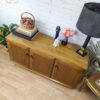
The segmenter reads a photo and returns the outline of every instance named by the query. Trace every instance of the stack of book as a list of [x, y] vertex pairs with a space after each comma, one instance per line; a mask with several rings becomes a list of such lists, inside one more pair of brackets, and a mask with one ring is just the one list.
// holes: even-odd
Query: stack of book
[[21, 26], [17, 28], [15, 32], [13, 32], [13, 34], [28, 40], [33, 40], [35, 36], [39, 33], [38, 29], [35, 27], [32, 29], [27, 29], [22, 26]]

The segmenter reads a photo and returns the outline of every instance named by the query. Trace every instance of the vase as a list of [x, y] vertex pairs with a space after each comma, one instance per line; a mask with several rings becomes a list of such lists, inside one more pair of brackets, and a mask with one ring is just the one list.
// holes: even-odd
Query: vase
[[68, 38], [67, 37], [63, 40], [62, 41], [62, 45], [67, 45], [68, 43]]

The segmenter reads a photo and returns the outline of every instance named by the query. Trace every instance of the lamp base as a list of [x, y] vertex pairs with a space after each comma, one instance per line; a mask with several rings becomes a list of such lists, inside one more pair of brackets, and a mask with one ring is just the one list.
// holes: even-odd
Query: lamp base
[[75, 52], [78, 53], [80, 56], [85, 57], [83, 56], [87, 55], [87, 53], [85, 49], [86, 48], [81, 47], [80, 49]]

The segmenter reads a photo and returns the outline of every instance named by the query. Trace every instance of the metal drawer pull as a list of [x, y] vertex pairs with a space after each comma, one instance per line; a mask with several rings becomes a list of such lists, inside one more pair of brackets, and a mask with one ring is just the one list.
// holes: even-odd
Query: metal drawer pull
[[59, 69], [59, 66], [57, 65], [54, 66], [58, 69]]
[[25, 56], [29, 56], [29, 53], [26, 53]]
[[29, 56], [33, 59], [34, 58], [33, 55]]

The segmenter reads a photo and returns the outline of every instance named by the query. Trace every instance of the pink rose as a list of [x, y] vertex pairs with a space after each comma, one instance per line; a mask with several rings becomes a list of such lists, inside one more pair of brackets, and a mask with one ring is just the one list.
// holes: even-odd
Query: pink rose
[[76, 32], [71, 29], [67, 29], [63, 31], [60, 33], [66, 37], [72, 37], [75, 33]]

